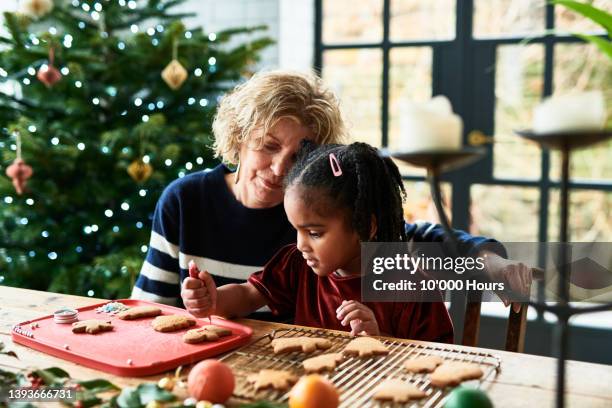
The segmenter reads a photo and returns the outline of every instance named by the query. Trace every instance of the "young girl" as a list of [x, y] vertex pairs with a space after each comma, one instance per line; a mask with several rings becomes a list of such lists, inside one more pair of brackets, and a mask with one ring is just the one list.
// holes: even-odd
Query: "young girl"
[[443, 342], [453, 342], [453, 327], [443, 303], [361, 302], [361, 272], [360, 241], [404, 241], [405, 237], [402, 203], [405, 193], [398, 167], [388, 158], [381, 158], [376, 149], [364, 143], [354, 143], [350, 145], [325, 145], [317, 148], [313, 143], [305, 142], [298, 154], [296, 162], [285, 181], [284, 205], [289, 221], [297, 231], [297, 243], [282, 248], [266, 265], [262, 271], [252, 274], [247, 283], [226, 285], [216, 288], [207, 272], [200, 272], [199, 279], [188, 278], [184, 280], [181, 295], [188, 311], [198, 318], [214, 314], [231, 318], [244, 316], [267, 304], [276, 315], [294, 316], [294, 324], [340, 330], [350, 330], [353, 335], [362, 333]]

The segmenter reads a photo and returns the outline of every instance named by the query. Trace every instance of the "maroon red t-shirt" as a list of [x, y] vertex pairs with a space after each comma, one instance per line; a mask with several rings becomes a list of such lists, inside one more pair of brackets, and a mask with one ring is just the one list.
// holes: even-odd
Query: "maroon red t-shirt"
[[[262, 271], [252, 274], [248, 280], [268, 301], [268, 305], [275, 315], [294, 316], [294, 324], [346, 331], [350, 331], [350, 325], [344, 327], [336, 316], [336, 310], [344, 300], [352, 300], [361, 301], [361, 276], [344, 277], [333, 274], [326, 277], [317, 276], [306, 263], [295, 244], [284, 247], [267, 263]], [[362, 302], [373, 311], [381, 333], [401, 338], [449, 343], [453, 343], [453, 327], [447, 311], [443, 303], [381, 302]]]

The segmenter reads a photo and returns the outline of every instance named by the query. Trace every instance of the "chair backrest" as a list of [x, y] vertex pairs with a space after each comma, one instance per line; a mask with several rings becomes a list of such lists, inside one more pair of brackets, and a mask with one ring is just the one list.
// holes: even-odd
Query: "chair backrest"
[[[526, 321], [528, 308], [527, 304], [523, 304], [518, 312], [514, 312], [513, 307], [509, 307], [505, 346], [505, 351], [518, 352], [523, 352], [526, 329]], [[477, 346], [479, 335], [481, 308], [482, 293], [472, 293], [466, 304], [464, 319], [464, 327], [462, 341], [462, 345], [473, 346]], [[543, 269], [538, 267], [532, 267], [531, 270], [533, 281], [544, 281], [546, 273]]]
[[[513, 352], [523, 352], [526, 326], [527, 306], [523, 304], [519, 312], [515, 312], [512, 307], [508, 307], [509, 311], [506, 333], [505, 350]], [[477, 301], [468, 301], [466, 307], [462, 341], [462, 345], [477, 347], [480, 326], [481, 306], [481, 302]]]

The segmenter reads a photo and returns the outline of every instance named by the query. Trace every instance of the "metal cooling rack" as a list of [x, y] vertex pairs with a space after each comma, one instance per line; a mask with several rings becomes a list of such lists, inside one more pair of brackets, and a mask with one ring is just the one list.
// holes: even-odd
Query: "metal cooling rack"
[[[334, 371], [321, 374], [333, 382], [341, 394], [340, 407], [397, 407], [442, 407], [452, 389], [448, 387], [444, 389], [431, 386], [429, 380], [429, 374], [414, 374], [404, 371], [402, 367], [405, 361], [419, 356], [436, 355], [441, 357], [446, 361], [460, 361], [478, 364], [485, 374], [480, 379], [466, 382], [481, 386], [483, 382], [496, 376], [500, 369], [501, 362], [500, 358], [488, 353], [456, 349], [451, 345], [443, 345], [427, 346], [407, 341], [383, 340], [384, 345], [391, 351], [388, 355], [368, 358], [349, 357], [339, 364]], [[222, 360], [231, 366], [236, 378], [235, 399], [245, 401], [264, 400], [282, 403], [288, 401], [288, 392], [269, 390], [256, 391], [247, 381], [248, 376], [263, 369], [288, 370], [299, 376], [306, 374], [302, 365], [303, 360], [322, 354], [341, 352], [347, 343], [353, 339], [349, 334], [331, 333], [324, 330], [296, 328], [292, 329], [275, 330], [252, 343], [225, 356]], [[427, 393], [426, 398], [405, 404], [380, 403], [371, 399], [375, 389], [381, 381], [392, 378], [408, 381]], [[282, 354], [274, 354], [270, 345], [273, 339], [283, 337], [297, 337], [301, 336], [328, 338], [334, 345], [329, 349], [309, 354], [297, 352]]]

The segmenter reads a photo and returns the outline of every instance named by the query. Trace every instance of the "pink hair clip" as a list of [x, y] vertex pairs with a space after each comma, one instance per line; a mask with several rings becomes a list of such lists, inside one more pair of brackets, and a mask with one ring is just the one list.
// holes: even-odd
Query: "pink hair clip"
[[337, 177], [342, 175], [342, 170], [341, 168], [338, 160], [334, 153], [330, 153], [329, 157], [330, 161], [330, 165], [334, 176]]

